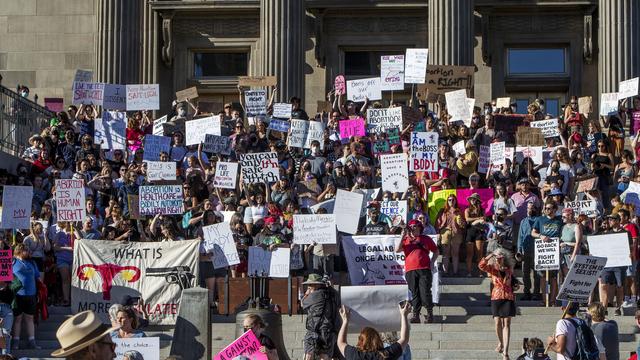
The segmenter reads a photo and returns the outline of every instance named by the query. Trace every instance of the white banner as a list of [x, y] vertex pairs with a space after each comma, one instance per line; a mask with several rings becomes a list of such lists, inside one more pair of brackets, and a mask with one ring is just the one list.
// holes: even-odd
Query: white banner
[[56, 179], [55, 184], [56, 188], [55, 192], [55, 196], [57, 212], [57, 221], [83, 221], [86, 216], [86, 204], [85, 197], [84, 180], [78, 179]]
[[266, 276], [274, 278], [288, 278], [290, 269], [290, 248], [276, 248], [272, 251], [266, 250], [258, 246], [249, 246], [248, 269], [248, 276]]
[[347, 99], [356, 102], [360, 102], [365, 101], [365, 97], [371, 100], [381, 100], [382, 96], [380, 84], [380, 77], [370, 78], [347, 81]]
[[399, 90], [404, 90], [404, 72], [405, 68], [404, 59], [404, 55], [383, 55], [381, 58], [381, 78], [380, 82], [382, 91]]
[[615, 115], [618, 111], [618, 93], [602, 93], [600, 103], [600, 115], [604, 116]]
[[124, 111], [128, 109], [126, 109], [126, 85], [109, 84], [105, 84], [103, 92], [103, 104], [102, 102], [103, 109]]
[[139, 186], [139, 203], [140, 215], [154, 215], [158, 214], [169, 215], [182, 215], [184, 212], [184, 205], [181, 185], [155, 185], [151, 186]]
[[324, 130], [325, 128], [324, 123], [317, 121], [309, 121], [297, 119], [292, 119], [290, 125], [290, 132], [287, 141], [287, 146], [294, 147], [305, 148], [310, 149], [312, 140], [317, 140], [322, 150], [324, 149]]
[[160, 161], [160, 153], [163, 152], [169, 153], [171, 149], [170, 142], [171, 144], [171, 137], [152, 135], [147, 134], [144, 138], [144, 147], [143, 160], [148, 161]]
[[246, 111], [248, 115], [253, 115], [266, 114], [267, 98], [267, 94], [266, 90], [252, 90], [248, 91], [245, 91], [245, 105]]
[[217, 161], [216, 165], [216, 169], [213, 183], [214, 187], [230, 189], [235, 189], [236, 185], [237, 174], [238, 168], [238, 163]]
[[93, 105], [100, 106], [103, 104], [104, 88], [105, 84], [101, 83], [85, 82], [73, 82], [73, 95], [72, 104], [77, 105], [83, 104], [86, 105]]
[[490, 164], [495, 165], [501, 165], [505, 164], [506, 160], [505, 155], [505, 142], [503, 141], [504, 142], [491, 143], [489, 148], [490, 154]]
[[[639, 85], [639, 78], [638, 77], [631, 79], [619, 82], [618, 100], [621, 100], [638, 95]], [[628, 107], [632, 107], [629, 104]]]
[[100, 145], [101, 149], [121, 150], [125, 150], [126, 146], [126, 127], [127, 123], [126, 112], [110, 111], [102, 111], [102, 118], [95, 119], [95, 129], [94, 144]]
[[380, 161], [382, 181], [382, 191], [403, 192], [407, 191], [409, 185], [408, 172], [407, 157], [405, 153], [400, 153], [398, 154], [380, 155]]
[[411, 171], [420, 172], [438, 172], [438, 150], [439, 134], [436, 132], [411, 132], [410, 151], [410, 167]]
[[336, 244], [336, 219], [334, 214], [294, 215], [293, 216], [293, 242], [297, 244]]
[[150, 324], [159, 325], [175, 325], [181, 295], [183, 288], [195, 286], [198, 282], [199, 240], [193, 240], [158, 242], [128, 242], [99, 240], [76, 240], [73, 257], [72, 286], [71, 296], [73, 313], [92, 309], [105, 323], [109, 322], [108, 311], [111, 304], [119, 302], [125, 295], [143, 298]]
[[221, 135], [221, 120], [219, 114], [214, 116], [186, 121], [185, 125], [186, 139], [186, 145], [196, 145], [205, 142], [206, 134]]
[[581, 201], [573, 201], [565, 202], [564, 205], [565, 208], [574, 209], [576, 215], [583, 214], [589, 217], [593, 218], [598, 216], [597, 205], [595, 200], [583, 200]]
[[425, 84], [428, 55], [428, 49], [424, 48], [406, 48], [405, 73], [405, 83], [416, 84]]
[[551, 119], [547, 120], [544, 120], [531, 122], [530, 125], [533, 128], [540, 128], [544, 137], [548, 138], [560, 136], [560, 133], [558, 127], [558, 119]]
[[267, 182], [272, 183], [278, 181], [280, 173], [279, 168], [278, 157], [276, 152], [264, 152], [262, 153], [254, 153], [240, 154], [241, 175], [243, 183], [262, 183]]
[[575, 260], [571, 266], [565, 280], [562, 284], [557, 296], [557, 300], [578, 301], [582, 303], [588, 303], [591, 292], [596, 285], [599, 277], [606, 263], [606, 258], [597, 257], [593, 256], [577, 255]]
[[224, 222], [202, 227], [204, 237], [203, 244], [204, 249], [209, 253], [213, 253], [213, 259], [212, 261], [215, 269], [226, 267], [240, 263], [239, 257], [229, 222]]
[[402, 126], [402, 107], [394, 107], [392, 108], [382, 108], [378, 109], [368, 108], [367, 113], [366, 125], [368, 133], [372, 133], [381, 134], [386, 132], [390, 129], [400, 129]]
[[[135, 359], [150, 360], [160, 360], [160, 344], [159, 337], [143, 337], [141, 338], [113, 338], [112, 340], [116, 345], [115, 352], [116, 356], [115, 360], [131, 360]], [[136, 353], [140, 354], [141, 358], [139, 357], [135, 358], [133, 354], [137, 355]]]
[[344, 250], [350, 278], [351, 285], [374, 285], [407, 284], [404, 275], [404, 266], [405, 256], [403, 252], [395, 253], [395, 245], [401, 241], [401, 235], [371, 235], [367, 236], [343, 236], [341, 242]]
[[590, 254], [594, 256], [602, 257], [607, 259], [605, 268], [629, 266], [631, 265], [629, 234], [625, 230], [623, 232], [600, 235], [593, 235], [587, 236], [587, 240]]
[[283, 119], [287, 119], [291, 118], [292, 108], [292, 104], [288, 103], [275, 103], [273, 106], [273, 110], [272, 117], [277, 118]]
[[341, 300], [341, 304], [349, 308], [350, 312], [348, 332], [353, 333], [359, 333], [363, 327], [372, 327], [381, 332], [392, 331], [399, 331], [400, 327], [400, 315], [398, 305], [401, 301], [408, 300], [408, 289], [407, 285], [376, 285], [372, 286], [343, 286], [340, 288]]
[[1, 214], [0, 228], [5, 229], [30, 229], [30, 223], [33, 195], [33, 186], [16, 186], [4, 185], [3, 187]]
[[347, 191], [341, 189], [337, 189], [336, 198], [334, 205], [333, 213], [336, 215], [336, 224], [338, 231], [345, 232], [350, 234], [354, 234], [358, 231], [358, 226], [364, 195], [359, 193]]
[[553, 270], [558, 270], [560, 266], [559, 238], [550, 238], [550, 242], [546, 242], [539, 238], [535, 239], [534, 258], [534, 266], [536, 271]]
[[176, 162], [170, 161], [163, 162], [157, 161], [146, 161], [147, 167], [147, 177], [149, 181], [174, 180], [176, 180]]
[[407, 224], [407, 200], [401, 200], [399, 201], [380, 201], [381, 208], [380, 209], [381, 213], [387, 215], [391, 220], [393, 226], [397, 226], [401, 224]]
[[160, 110], [159, 99], [159, 84], [133, 84], [131, 85], [126, 85], [127, 100], [126, 101], [127, 111], [146, 110]]

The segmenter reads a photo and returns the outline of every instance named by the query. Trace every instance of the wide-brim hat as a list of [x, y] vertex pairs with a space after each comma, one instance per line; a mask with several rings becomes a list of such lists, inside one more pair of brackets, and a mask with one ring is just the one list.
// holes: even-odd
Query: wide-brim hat
[[321, 275], [313, 273], [315, 274], [310, 274], [307, 279], [307, 280], [302, 283], [304, 285], [326, 285], [326, 284]]
[[66, 357], [75, 353], [97, 342], [111, 332], [120, 328], [119, 326], [113, 327], [102, 323], [95, 313], [89, 310], [77, 314], [63, 322], [56, 332], [56, 336], [61, 346], [61, 348], [51, 353], [52, 357]]

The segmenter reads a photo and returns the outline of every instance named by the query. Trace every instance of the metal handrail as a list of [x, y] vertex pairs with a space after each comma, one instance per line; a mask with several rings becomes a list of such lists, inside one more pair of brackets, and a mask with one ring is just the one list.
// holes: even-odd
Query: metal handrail
[[28, 139], [33, 135], [41, 132], [42, 129], [48, 125], [50, 118], [55, 117], [55, 113], [31, 100], [24, 98], [14, 91], [4, 86], [0, 85], [0, 150], [11, 154], [18, 157], [24, 149], [29, 146]]

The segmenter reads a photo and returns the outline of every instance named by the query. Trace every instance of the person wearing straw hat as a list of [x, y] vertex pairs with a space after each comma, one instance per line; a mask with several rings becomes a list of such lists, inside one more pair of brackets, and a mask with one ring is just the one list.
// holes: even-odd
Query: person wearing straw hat
[[51, 356], [59, 358], [65, 358], [69, 360], [110, 360], [116, 357], [115, 350], [116, 345], [111, 339], [110, 333], [120, 327], [113, 327], [103, 324], [94, 312], [89, 310], [77, 314], [63, 322], [56, 332], [56, 336], [61, 346], [61, 348], [53, 352]]
[[317, 358], [322, 359], [332, 359], [334, 352], [334, 348], [337, 338], [337, 330], [335, 324], [337, 324], [338, 308], [338, 297], [334, 289], [325, 282], [320, 274], [311, 273], [303, 284], [307, 286], [307, 290], [301, 300], [301, 305], [307, 314], [306, 327], [307, 331], [303, 340], [303, 344], [305, 355], [304, 359], [309, 360]]

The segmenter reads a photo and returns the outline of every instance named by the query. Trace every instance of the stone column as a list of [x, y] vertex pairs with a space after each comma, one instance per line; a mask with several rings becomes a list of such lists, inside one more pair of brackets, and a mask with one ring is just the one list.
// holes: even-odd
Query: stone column
[[428, 36], [429, 56], [428, 60], [429, 64], [446, 65], [474, 65], [474, 23], [473, 19], [474, 5], [474, 0], [428, 0]]
[[142, 31], [141, 20], [143, 15], [142, 8], [144, 1], [119, 0], [98, 0], [97, 14], [98, 30], [96, 75], [95, 80], [107, 83], [122, 84], [132, 84], [139, 83], [142, 64], [142, 50], [141, 35]]
[[292, 95], [304, 99], [304, 53], [303, 42], [305, 29], [304, 25], [305, 17], [304, 0], [260, 0], [260, 29], [261, 39], [260, 44], [261, 60], [261, 75], [268, 76], [276, 76], [278, 85], [276, 100], [287, 102]]
[[598, 69], [599, 93], [618, 92], [618, 82], [640, 76], [640, 2], [636, 0], [599, 0], [599, 19], [598, 40], [599, 48]]

